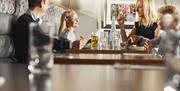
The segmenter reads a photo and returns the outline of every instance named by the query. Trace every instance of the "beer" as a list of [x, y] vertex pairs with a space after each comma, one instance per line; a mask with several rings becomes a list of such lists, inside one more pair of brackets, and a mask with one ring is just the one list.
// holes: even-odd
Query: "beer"
[[94, 34], [92, 34], [91, 37], [91, 49], [97, 49], [98, 47], [98, 36]]

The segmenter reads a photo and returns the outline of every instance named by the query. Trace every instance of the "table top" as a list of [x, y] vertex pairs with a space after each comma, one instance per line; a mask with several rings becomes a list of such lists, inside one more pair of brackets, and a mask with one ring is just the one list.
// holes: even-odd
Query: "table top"
[[[36, 75], [30, 74], [27, 68], [27, 64], [0, 64], [0, 91], [163, 91], [163, 90], [165, 83], [165, 68], [162, 66], [153, 66], [149, 68], [149, 67], [145, 66], [140, 69], [135, 67], [133, 69], [133, 65], [124, 67], [123, 65], [122, 67], [120, 63], [117, 67], [117, 65], [67, 65], [54, 65], [54, 66], [50, 72], [50, 73], [46, 74], [42, 74]], [[144, 69], [147, 67], [149, 69]]]
[[66, 53], [62, 54], [55, 54], [55, 56], [54, 60], [56, 64], [112, 64], [119, 63], [130, 64], [134, 64], [151, 65], [163, 65], [166, 63], [158, 56], [157, 56], [150, 54], [142, 54], [132, 53], [116, 54], [92, 54], [76, 53]]

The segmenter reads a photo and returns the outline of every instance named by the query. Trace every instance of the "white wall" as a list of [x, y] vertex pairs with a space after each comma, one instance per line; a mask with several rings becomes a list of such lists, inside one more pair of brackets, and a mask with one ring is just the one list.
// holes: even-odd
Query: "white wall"
[[90, 37], [92, 32], [96, 32], [97, 30], [97, 26], [96, 28], [97, 23], [95, 18], [89, 16], [81, 13], [79, 13], [79, 22], [80, 20], [79, 26], [75, 32], [76, 32], [77, 37], [81, 36], [81, 35], [85, 37], [85, 38], [87, 41]]
[[[101, 26], [99, 25], [101, 24], [97, 22], [99, 21], [100, 22], [101, 16], [101, 12], [104, 10], [101, 10], [104, 3], [103, 4], [104, 0], [78, 0], [78, 2], [80, 2], [78, 6], [79, 9], [77, 11], [77, 7], [76, 10], [78, 13], [80, 22], [79, 27], [78, 26], [76, 33], [78, 38], [81, 35], [85, 37], [85, 38], [87, 41], [90, 37], [92, 32], [97, 32], [98, 28], [99, 30], [98, 25], [98, 23], [100, 28]], [[75, 7], [74, 3], [72, 6]]]

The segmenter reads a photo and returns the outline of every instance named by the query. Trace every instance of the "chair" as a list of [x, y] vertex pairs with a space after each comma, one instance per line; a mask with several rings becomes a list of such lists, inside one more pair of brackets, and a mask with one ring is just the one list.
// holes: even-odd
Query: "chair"
[[0, 14], [0, 63], [3, 62], [3, 63], [5, 62], [12, 63], [10, 62], [15, 62], [17, 61], [13, 58], [14, 54], [15, 51], [13, 46], [13, 42], [10, 37], [10, 32], [13, 27], [14, 23], [15, 23], [16, 17], [12, 15], [1, 13]]
[[57, 40], [59, 39], [54, 39], [54, 43], [52, 44], [54, 44], [53, 48], [54, 52], [60, 53], [64, 53], [66, 49], [70, 49], [70, 45], [69, 47], [70, 43], [69, 41], [64, 39], [61, 39]]

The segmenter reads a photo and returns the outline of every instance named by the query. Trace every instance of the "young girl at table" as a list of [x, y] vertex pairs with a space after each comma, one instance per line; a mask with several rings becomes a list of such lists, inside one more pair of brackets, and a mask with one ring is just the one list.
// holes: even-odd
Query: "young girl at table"
[[77, 40], [76, 36], [74, 32], [75, 30], [79, 25], [79, 21], [77, 13], [73, 10], [71, 9], [67, 9], [69, 10], [64, 11], [61, 17], [61, 23], [59, 31], [59, 39], [66, 40], [68, 40], [70, 43], [70, 48], [74, 48], [78, 49], [83, 43], [84, 38], [81, 36], [80, 35], [80, 40]]
[[139, 41], [140, 37], [137, 36], [139, 36], [146, 37], [144, 38], [152, 39], [158, 36], [159, 36], [159, 30], [157, 30], [157, 26], [158, 26], [156, 22], [157, 20], [155, 15], [153, 11], [154, 3], [153, 5], [153, 0], [137, 0], [136, 4], [136, 8], [138, 15], [138, 20], [135, 24], [130, 33], [128, 37], [126, 34], [126, 32], [124, 26], [125, 17], [124, 13], [120, 11], [120, 12], [117, 18], [118, 23], [120, 27], [120, 33], [122, 37], [122, 41], [125, 42], [126, 42], [132, 39], [132, 42], [133, 40], [135, 44], [136, 43]]
[[160, 7], [158, 11], [159, 15], [157, 16], [159, 16], [158, 21], [158, 29], [162, 31], [159, 37], [156, 38], [151, 40], [146, 39], [144, 47], [146, 48], [148, 52], [151, 52], [152, 48], [155, 47], [159, 46], [158, 49], [158, 54], [162, 55], [163, 56], [165, 52], [166, 48], [165, 50], [165, 46], [166, 44], [164, 43], [167, 43], [167, 40], [166, 40], [168, 36], [167, 37], [167, 32], [172, 32], [172, 33], [177, 31], [178, 29], [179, 20], [179, 16], [178, 11], [176, 7], [172, 5], [168, 5]]

